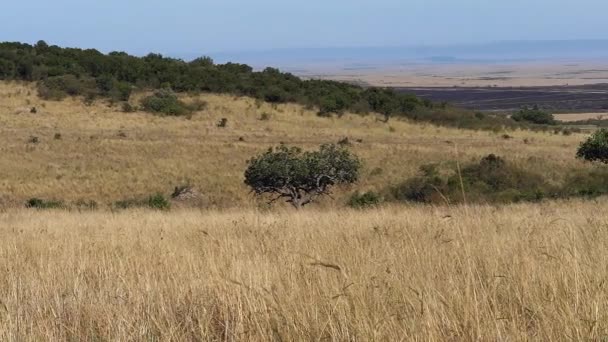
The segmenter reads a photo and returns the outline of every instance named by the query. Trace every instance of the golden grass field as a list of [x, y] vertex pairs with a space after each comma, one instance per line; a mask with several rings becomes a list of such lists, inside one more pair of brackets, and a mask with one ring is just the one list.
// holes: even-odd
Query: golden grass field
[[261, 212], [251, 210], [146, 212], [130, 211], [118, 213], [11, 210], [0, 214], [0, 268], [3, 274], [0, 284], [0, 341], [324, 341], [464, 341], [556, 341], [560, 340], [597, 341], [608, 339], [608, 253], [606, 202], [574, 202], [516, 205], [499, 208], [480, 206], [446, 208], [420, 207], [389, 207], [368, 211], [317, 210]]
[[[544, 174], [557, 182], [568, 169], [593, 167], [573, 158], [577, 146], [585, 134], [567, 136], [525, 131], [494, 132], [458, 130], [391, 120], [387, 125], [370, 116], [347, 115], [326, 120], [296, 105], [271, 106], [229, 96], [200, 95], [210, 105], [190, 119], [160, 117], [142, 113], [124, 113], [99, 101], [88, 107], [76, 98], [54, 103], [39, 100], [32, 85], [3, 82], [0, 86], [0, 271], [0, 341], [345, 341], [497, 341], [604, 340], [608, 338], [608, 252], [608, 217], [606, 200], [549, 202], [502, 206], [441, 206], [387, 205], [373, 210], [357, 211], [343, 208], [347, 197], [356, 190], [380, 190], [415, 174], [421, 164], [452, 159], [467, 162], [492, 152]], [[355, 142], [352, 148], [365, 164], [360, 185], [338, 190], [334, 198], [298, 211], [285, 207], [260, 210], [241, 180], [247, 159], [280, 142], [311, 148], [346, 137]], [[207, 203], [202, 207], [159, 212], [142, 210], [108, 211], [30, 210], [22, 208], [29, 197], [64, 200], [93, 199], [103, 204], [160, 191], [168, 195], [174, 186], [188, 181], [205, 195]], [[229, 119], [227, 129], [215, 126], [222, 117]], [[268, 121], [258, 120], [263, 112], [271, 114]], [[32, 135], [40, 138], [37, 144], [27, 142]]]
[[[254, 100], [221, 95], [202, 95], [197, 98], [208, 102], [208, 109], [195, 114], [191, 119], [156, 116], [144, 113], [122, 113], [119, 106], [110, 107], [100, 100], [91, 106], [84, 105], [80, 99], [68, 99], [61, 102], [47, 102], [39, 99], [34, 88], [28, 85], [0, 83], [0, 201], [6, 206], [21, 206], [29, 198], [57, 199], [72, 202], [80, 199], [97, 201], [102, 204], [158, 192], [169, 194], [176, 186], [190, 181], [206, 198], [206, 207], [219, 208], [255, 207], [256, 203], [243, 183], [243, 174], [248, 159], [282, 142], [315, 149], [321, 144], [335, 142], [347, 136], [353, 143], [353, 151], [360, 156], [364, 164], [360, 185], [347, 189], [338, 189], [335, 200], [323, 204], [341, 206], [348, 195], [356, 190], [380, 190], [414, 175], [422, 164], [447, 160], [472, 161], [492, 152], [547, 175], [551, 179], [559, 180], [565, 169], [590, 167], [574, 158], [576, 147], [585, 136], [581, 134], [566, 136], [524, 131], [504, 132], [468, 131], [393, 120], [386, 124], [371, 116], [346, 115], [341, 118], [318, 118], [315, 112], [293, 105], [256, 104]], [[228, 118], [228, 128], [215, 127], [220, 118]], [[259, 121], [262, 113], [270, 113], [270, 121]], [[38, 144], [28, 142], [33, 135], [39, 138]], [[31, 106], [37, 107], [37, 114], [28, 113]], [[506, 140], [502, 136], [506, 133], [514, 138]], [[60, 140], [53, 139], [56, 133], [62, 134]]]

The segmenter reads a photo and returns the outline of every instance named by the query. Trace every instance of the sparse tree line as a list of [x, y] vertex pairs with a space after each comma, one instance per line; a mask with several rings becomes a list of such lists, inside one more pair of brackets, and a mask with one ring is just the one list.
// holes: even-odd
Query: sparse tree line
[[134, 90], [164, 90], [159, 96], [141, 104], [143, 110], [170, 115], [184, 115], [194, 110], [167, 94], [168, 89], [178, 93], [185, 92], [205, 92], [222, 93], [246, 96], [273, 103], [298, 103], [318, 110], [319, 115], [328, 116], [345, 112], [364, 113], [374, 112], [382, 115], [385, 121], [392, 117], [402, 117], [412, 120], [456, 127], [489, 129], [499, 127], [522, 127], [524, 123], [547, 124], [543, 121], [537, 121], [534, 116], [515, 117], [517, 121], [509, 118], [479, 113], [451, 107], [445, 103], [439, 104], [407, 94], [402, 94], [387, 88], [366, 88], [346, 83], [324, 80], [303, 80], [291, 74], [269, 67], [261, 71], [255, 71], [248, 65], [232, 63], [216, 64], [207, 56], [188, 62], [155, 54], [149, 54], [143, 57], [135, 57], [122, 52], [113, 52], [105, 54], [93, 49], [88, 50], [50, 46], [42, 40], [33, 45], [18, 43], [0, 43], [0, 80], [19, 80], [37, 82], [39, 95], [46, 99], [59, 100], [67, 96], [82, 96], [86, 102], [101, 98], [123, 103], [126, 112], [133, 108], [128, 102]]

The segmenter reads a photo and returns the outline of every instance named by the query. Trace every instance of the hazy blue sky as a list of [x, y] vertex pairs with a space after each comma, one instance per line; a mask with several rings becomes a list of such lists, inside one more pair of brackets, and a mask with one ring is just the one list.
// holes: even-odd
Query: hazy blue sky
[[137, 53], [152, 51], [167, 53], [232, 51], [239, 50], [305, 47], [368, 46], [442, 44], [504, 40], [537, 39], [608, 39], [608, 0], [343, 0], [225, 0], [221, 1], [197, 0], [14, 0], [4, 2], [0, 14], [0, 41], [17, 41], [34, 42], [40, 39], [63, 46], [95, 47], [103, 51], [122, 50]]

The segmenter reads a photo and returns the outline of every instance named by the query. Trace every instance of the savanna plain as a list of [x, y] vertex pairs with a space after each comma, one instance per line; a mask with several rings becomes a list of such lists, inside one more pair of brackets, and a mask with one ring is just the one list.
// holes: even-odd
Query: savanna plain
[[[608, 217], [605, 198], [502, 205], [463, 204], [441, 205], [387, 204], [364, 210], [349, 209], [344, 204], [354, 191], [382, 190], [417, 174], [420, 165], [447, 160], [471, 162], [493, 152], [524, 168], [542, 173], [549, 181], [560, 182], [568, 170], [597, 168], [575, 158], [575, 150], [586, 134], [557, 135], [550, 132], [460, 130], [394, 119], [386, 123], [373, 116], [346, 114], [341, 117], [321, 118], [314, 111], [294, 104], [272, 105], [246, 98], [209, 94], [181, 97], [185, 101], [203, 101], [208, 104], [190, 117], [162, 117], [139, 112], [127, 113], [100, 100], [86, 106], [79, 98], [47, 102], [37, 97], [35, 87], [24, 83], [0, 83], [0, 273], [0, 341], [80, 340], [145, 341], [336, 340], [434, 340], [608, 340]], [[248, 159], [282, 142], [308, 149], [347, 138], [364, 165], [359, 184], [336, 189], [334, 196], [298, 211], [280, 204], [270, 208], [264, 200], [254, 198], [242, 182]], [[156, 193], [167, 194], [184, 183], [198, 189], [202, 198], [194, 205], [176, 204], [170, 212], [139, 209], [113, 210], [109, 203]], [[67, 209], [41, 210], [25, 208], [25, 202], [32, 197], [67, 202]], [[82, 209], [76, 203], [98, 202], [97, 209]], [[226, 119], [226, 127], [218, 127], [219, 120]]]

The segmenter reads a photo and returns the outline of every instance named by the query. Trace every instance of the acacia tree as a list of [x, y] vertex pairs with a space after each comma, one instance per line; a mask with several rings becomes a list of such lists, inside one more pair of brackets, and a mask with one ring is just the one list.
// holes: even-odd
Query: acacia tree
[[269, 203], [284, 199], [297, 209], [311, 203], [320, 196], [329, 195], [334, 185], [355, 183], [359, 178], [360, 160], [346, 148], [331, 144], [329, 145], [322, 145], [318, 151], [303, 152], [300, 148], [281, 145], [275, 148], [271, 148], [265, 153], [250, 160], [245, 175], [245, 182], [257, 196], [266, 195], [272, 196]]
[[589, 161], [599, 161], [605, 164], [608, 164], [608, 129], [601, 129], [596, 132], [584, 142], [581, 144], [577, 152], [577, 157]]

